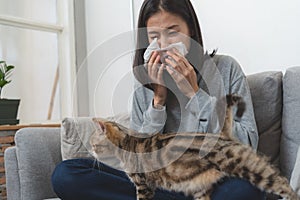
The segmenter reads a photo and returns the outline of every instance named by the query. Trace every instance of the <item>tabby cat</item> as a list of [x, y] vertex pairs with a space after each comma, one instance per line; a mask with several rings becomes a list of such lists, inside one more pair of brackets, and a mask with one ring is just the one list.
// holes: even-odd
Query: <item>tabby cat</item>
[[233, 95], [227, 95], [227, 115], [223, 129], [220, 134], [198, 133], [175, 133], [148, 135], [142, 138], [141, 135], [114, 122], [97, 119], [93, 119], [97, 129], [90, 139], [93, 154], [95, 158], [101, 161], [100, 157], [104, 154], [113, 154], [123, 163], [122, 168], [128, 175], [137, 188], [137, 200], [151, 200], [157, 187], [178, 192], [182, 192], [186, 195], [192, 196], [197, 200], [209, 200], [214, 184], [226, 177], [237, 177], [245, 179], [264, 191], [278, 195], [289, 200], [299, 200], [299, 198], [290, 186], [288, 180], [280, 175], [278, 170], [270, 164], [266, 158], [257, 154], [250, 146], [244, 145], [235, 140], [231, 135], [232, 119], [232, 107], [237, 104], [238, 110], [237, 115], [241, 115], [244, 108], [244, 104], [240, 97]]

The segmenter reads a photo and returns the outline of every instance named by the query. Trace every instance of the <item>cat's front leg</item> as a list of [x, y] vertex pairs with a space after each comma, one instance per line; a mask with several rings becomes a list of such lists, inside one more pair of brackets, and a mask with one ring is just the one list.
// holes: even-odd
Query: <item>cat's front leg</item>
[[137, 174], [130, 174], [129, 176], [134, 184], [135, 184], [136, 188], [136, 192], [137, 200], [152, 200], [154, 197], [154, 192], [155, 190], [152, 184], [148, 181], [147, 180], [145, 174], [139, 173]]
[[146, 185], [136, 185], [136, 190], [137, 200], [152, 200], [154, 197], [154, 191]]

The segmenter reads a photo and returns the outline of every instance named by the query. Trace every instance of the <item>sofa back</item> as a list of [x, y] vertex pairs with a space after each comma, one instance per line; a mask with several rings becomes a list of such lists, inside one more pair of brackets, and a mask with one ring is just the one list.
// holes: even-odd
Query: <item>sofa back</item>
[[254, 111], [259, 135], [259, 140], [258, 151], [270, 157], [272, 163], [279, 167], [283, 175], [290, 179], [294, 167], [297, 154], [300, 143], [300, 67], [293, 67], [286, 70], [284, 77], [282, 72], [278, 71], [263, 72], [247, 76], [252, 98]]

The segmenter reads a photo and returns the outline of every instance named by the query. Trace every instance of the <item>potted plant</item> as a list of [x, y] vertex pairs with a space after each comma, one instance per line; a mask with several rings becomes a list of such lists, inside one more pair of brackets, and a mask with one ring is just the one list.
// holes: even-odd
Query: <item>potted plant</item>
[[19, 120], [17, 120], [18, 107], [19, 107], [20, 100], [18, 99], [6, 99], [2, 98], [2, 92], [4, 87], [12, 81], [8, 79], [12, 76], [12, 72], [15, 67], [11, 65], [7, 65], [5, 61], [0, 61], [0, 125], [14, 125], [19, 123]]

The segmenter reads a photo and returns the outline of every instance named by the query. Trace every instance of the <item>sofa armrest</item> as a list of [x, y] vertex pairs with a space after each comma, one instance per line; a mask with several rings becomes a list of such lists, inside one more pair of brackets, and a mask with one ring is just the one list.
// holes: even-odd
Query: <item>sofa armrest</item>
[[[15, 136], [15, 157], [13, 160], [13, 155], [7, 158], [7, 168], [9, 172], [8, 165], [14, 166], [15, 168], [11, 175], [7, 177], [8, 183], [12, 183], [14, 178], [15, 179], [19, 178], [20, 188], [19, 186], [20, 199], [40, 200], [43, 199], [56, 197], [51, 184], [51, 175], [56, 165], [61, 161], [60, 136], [60, 128], [25, 128], [18, 131]], [[18, 191], [15, 186], [8, 184], [7, 189], [10, 194]], [[8, 156], [10, 154], [12, 150], [6, 152]]]
[[18, 173], [18, 169], [16, 151], [16, 147], [10, 147], [5, 150], [4, 155], [6, 183], [7, 193], [7, 199], [13, 200], [17, 200], [21, 199], [20, 196], [20, 182]]
[[292, 187], [297, 193], [300, 198], [300, 148], [299, 146], [297, 156], [294, 168], [292, 172], [290, 183]]

